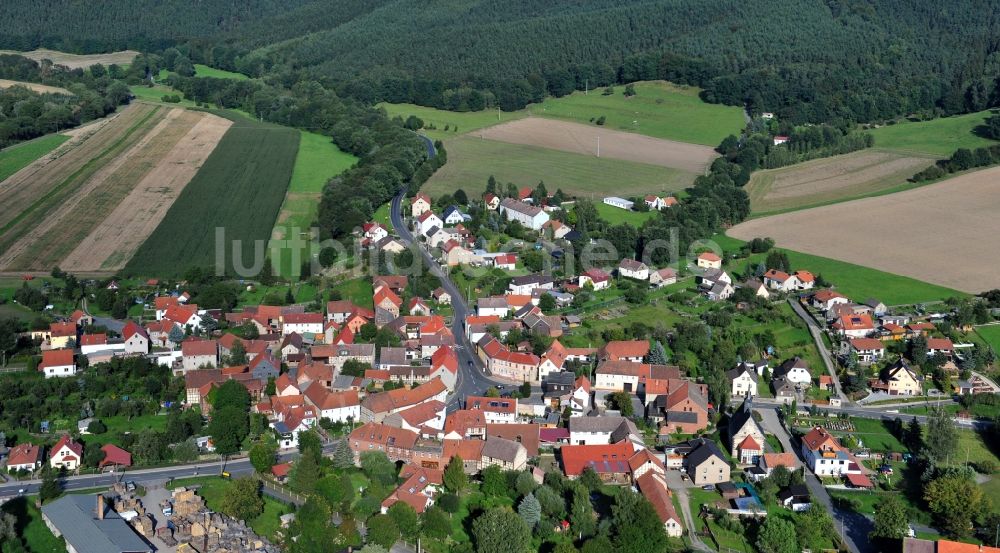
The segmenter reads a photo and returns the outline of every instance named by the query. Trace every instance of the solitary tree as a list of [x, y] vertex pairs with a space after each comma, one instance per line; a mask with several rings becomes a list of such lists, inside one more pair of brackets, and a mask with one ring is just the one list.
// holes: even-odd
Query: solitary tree
[[468, 485], [468, 477], [464, 471], [464, 463], [460, 456], [456, 455], [451, 458], [444, 472], [443, 477], [443, 481], [446, 489], [455, 494], [461, 494]]
[[968, 536], [971, 529], [973, 520], [981, 513], [984, 499], [982, 490], [972, 478], [959, 474], [949, 474], [931, 481], [925, 489], [924, 496], [930, 510], [938, 521], [940, 527], [948, 535], [961, 538]]
[[39, 497], [42, 502], [45, 503], [59, 497], [62, 493], [62, 485], [58, 474], [56, 470], [51, 468], [47, 462], [42, 465], [42, 479], [39, 491]]
[[539, 522], [541, 518], [541, 506], [539, 502], [531, 492], [523, 498], [518, 506], [518, 514], [530, 528], [534, 528]]
[[264, 505], [260, 490], [260, 485], [257, 480], [249, 478], [234, 479], [231, 486], [226, 491], [220, 505], [220, 511], [234, 518], [246, 521], [251, 521], [263, 513]]
[[953, 454], [957, 446], [958, 437], [955, 423], [949, 414], [943, 409], [934, 408], [931, 412], [928, 422], [928, 430], [925, 442], [925, 448], [929, 457], [939, 463], [944, 461]]
[[278, 448], [273, 439], [260, 439], [250, 448], [249, 455], [250, 461], [257, 473], [262, 474], [268, 473], [274, 464], [277, 454]]

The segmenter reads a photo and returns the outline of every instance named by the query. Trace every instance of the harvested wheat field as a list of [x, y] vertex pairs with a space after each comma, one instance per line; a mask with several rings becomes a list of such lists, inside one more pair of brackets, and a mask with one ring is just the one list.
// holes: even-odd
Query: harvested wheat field
[[903, 154], [879, 150], [866, 150], [843, 155], [814, 160], [782, 168], [755, 172], [747, 188], [754, 213], [762, 213], [800, 209], [877, 193], [905, 184], [911, 176], [934, 163], [934, 158], [908, 156]]
[[62, 65], [71, 69], [80, 68], [86, 68], [99, 63], [105, 65], [115, 64], [120, 65], [129, 65], [140, 52], [130, 50], [101, 54], [78, 55], [45, 49], [38, 49], [28, 52], [23, 52], [8, 50], [0, 50], [0, 54], [8, 54], [19, 55], [39, 62], [45, 58], [57, 65]]
[[598, 153], [598, 140], [600, 140], [600, 157], [631, 161], [682, 170], [690, 173], [701, 174], [717, 155], [711, 147], [663, 139], [625, 132], [612, 130], [571, 122], [530, 117], [478, 130], [467, 135], [509, 143], [537, 146], [596, 157]]
[[114, 209], [90, 232], [60, 264], [63, 269], [76, 271], [116, 271], [122, 267], [162, 220], [173, 202], [198, 171], [232, 124], [230, 120], [206, 113], [175, 110], [181, 112], [185, 121], [175, 127], [186, 130], [130, 190]]
[[[25, 168], [0, 184], [0, 203], [5, 196], [11, 200], [0, 208], [0, 217], [9, 207], [11, 218], [0, 234], [0, 268], [12, 271], [44, 270], [60, 264], [78, 271], [98, 271], [104, 265], [121, 266], [155, 226], [172, 201], [201, 165], [229, 126], [229, 121], [203, 113], [136, 104], [86, 133], [78, 134], [59, 149]], [[98, 245], [91, 241], [91, 232], [109, 225], [114, 232], [97, 237]], [[121, 250], [120, 260], [115, 264], [112, 259]]]
[[1000, 274], [995, 270], [1000, 264], [1000, 241], [995, 238], [1000, 232], [1000, 166], [966, 174], [917, 189], [751, 220], [730, 229], [729, 235], [745, 240], [760, 236], [770, 236], [782, 247], [866, 266], [971, 293], [977, 293], [1000, 286]]
[[28, 82], [17, 81], [4, 79], [0, 79], [0, 89], [10, 88], [17, 86], [21, 86], [38, 93], [42, 93], [71, 95], [70, 91], [64, 88]]

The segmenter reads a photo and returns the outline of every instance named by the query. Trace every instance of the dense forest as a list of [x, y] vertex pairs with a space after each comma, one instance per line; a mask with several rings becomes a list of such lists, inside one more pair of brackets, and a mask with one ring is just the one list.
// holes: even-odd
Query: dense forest
[[644, 0], [624, 3], [619, 0], [477, 0], [465, 2], [394, 0], [322, 2], [318, 0], [254, 1], [204, 0], [195, 11], [183, 4], [150, 0], [105, 0], [100, 11], [70, 0], [25, 1], [5, 2], [5, 16], [0, 25], [0, 46], [21, 49], [43, 46], [79, 51], [131, 48], [160, 49], [171, 44], [188, 44], [193, 61], [257, 75], [269, 74], [289, 83], [304, 75], [334, 86], [340, 94], [366, 101], [405, 101], [454, 109], [474, 109], [496, 105], [513, 110], [548, 94], [561, 95], [582, 87], [646, 79], [665, 79], [704, 87], [704, 99], [770, 111], [791, 122], [875, 121], [907, 114], [937, 115], [977, 110], [1000, 103], [996, 78], [1000, 71], [1000, 1], [962, 0], [944, 3], [927, 0]]

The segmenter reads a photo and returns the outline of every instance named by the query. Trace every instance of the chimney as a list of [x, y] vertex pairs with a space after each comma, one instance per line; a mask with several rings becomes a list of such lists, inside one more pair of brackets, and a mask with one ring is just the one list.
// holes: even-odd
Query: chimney
[[105, 499], [103, 494], [97, 494], [97, 520], [104, 520], [105, 506]]

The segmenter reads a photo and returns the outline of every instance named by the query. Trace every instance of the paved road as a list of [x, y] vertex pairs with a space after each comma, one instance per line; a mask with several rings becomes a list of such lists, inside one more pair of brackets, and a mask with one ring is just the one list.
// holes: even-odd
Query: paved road
[[[881, 406], [863, 407], [859, 406], [835, 407], [819, 404], [814, 404], [819, 410], [835, 414], [843, 413], [851, 416], [879, 420], [892, 420], [898, 417], [905, 422], [915, 417], [920, 424], [927, 424], [928, 416], [897, 412], [899, 410], [892, 406]], [[955, 417], [953, 419], [960, 429], [985, 430], [992, 426], [993, 422], [989, 420], [964, 419]], [[780, 406], [781, 402], [772, 398], [766, 398], [754, 397], [754, 404]], [[806, 409], [806, 405], [799, 405], [799, 409]]]
[[[104, 487], [109, 487], [119, 480], [131, 480], [141, 484], [152, 482], [161, 482], [171, 479], [216, 475], [225, 470], [233, 476], [250, 476], [254, 470], [248, 458], [236, 458], [224, 462], [220, 460], [202, 462], [158, 468], [127, 470], [122, 473], [107, 473], [92, 475], [68, 476], [63, 481], [63, 488], [68, 491]], [[22, 489], [24, 494], [36, 494], [41, 483], [39, 479], [19, 481], [12, 481], [0, 485], [0, 497], [15, 495]], [[279, 455], [279, 461], [294, 459], [298, 456], [298, 451], [289, 451]], [[325, 444], [322, 452], [329, 454], [333, 452], [337, 442]]]
[[[669, 488], [676, 494], [681, 507], [681, 514], [684, 520], [684, 525], [688, 532], [688, 536], [691, 542], [692, 548], [696, 550], [710, 552], [715, 550], [703, 542], [698, 534], [701, 525], [696, 523], [690, 508], [690, 501], [688, 493], [688, 487], [693, 486], [691, 482], [682, 480], [680, 471], [672, 470], [667, 470], [666, 477]], [[701, 523], [701, 518], [697, 520]]]
[[120, 334], [125, 325], [125, 322], [110, 318], [94, 316], [89, 312], [87, 298], [83, 298], [81, 307], [83, 312], [93, 317], [95, 326], [102, 326], [113, 332]]
[[443, 288], [450, 294], [454, 314], [452, 328], [456, 343], [456, 351], [459, 361], [459, 371], [455, 391], [447, 406], [447, 411], [452, 412], [460, 408], [461, 399], [471, 395], [483, 395], [488, 388], [501, 384], [485, 374], [485, 368], [478, 356], [474, 354], [473, 346], [468, 339], [465, 330], [465, 321], [470, 312], [464, 296], [447, 274], [430, 255], [426, 249], [421, 247], [405, 224], [402, 214], [402, 204], [406, 190], [402, 189], [391, 201], [390, 220], [395, 231], [405, 243], [412, 244], [418, 249], [426, 267], [440, 279]]
[[797, 299], [789, 297], [788, 301], [792, 308], [801, 319], [806, 323], [820, 353], [827, 370], [833, 381], [835, 388], [835, 392], [845, 406], [851, 403], [842, 390], [833, 359], [822, 338], [823, 329], [819, 327], [816, 321], [805, 309]]
[[[832, 514], [836, 531], [842, 534], [842, 538], [852, 553], [875, 553], [876, 549], [868, 542], [868, 534], [873, 528], [872, 521], [859, 513], [835, 507], [827, 491], [813, 473], [808, 469], [804, 471], [806, 484], [811, 494], [826, 510]], [[776, 409], [770, 408], [755, 408], [756, 411], [762, 414], [762, 421], [765, 431], [775, 435], [786, 449], [795, 453], [801, 462], [805, 464], [800, 448], [793, 447], [791, 437], [785, 428], [781, 425]]]

